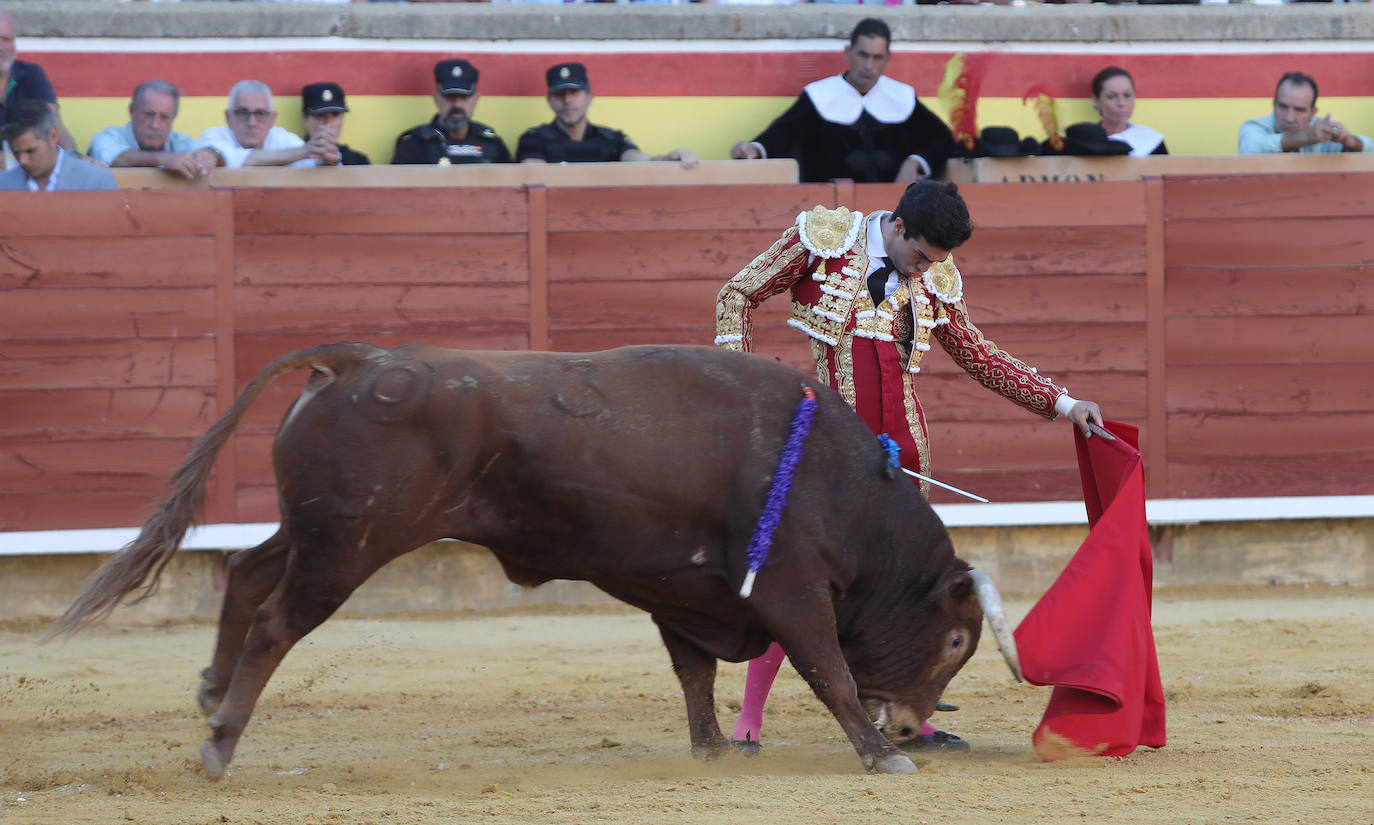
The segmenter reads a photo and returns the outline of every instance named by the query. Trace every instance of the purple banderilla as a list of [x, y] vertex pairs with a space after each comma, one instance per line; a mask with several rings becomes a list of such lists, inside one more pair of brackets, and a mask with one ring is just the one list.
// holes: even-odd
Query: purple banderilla
[[817, 404], [814, 392], [808, 385], [802, 385], [803, 397], [796, 407], [793, 417], [789, 434], [782, 451], [766, 502], [746, 551], [748, 563], [748, 570], [739, 592], [740, 596], [746, 598], [750, 596], [757, 573], [766, 562], [775, 531], [779, 525], [790, 489], [793, 476], [802, 455], [803, 446], [811, 425]]

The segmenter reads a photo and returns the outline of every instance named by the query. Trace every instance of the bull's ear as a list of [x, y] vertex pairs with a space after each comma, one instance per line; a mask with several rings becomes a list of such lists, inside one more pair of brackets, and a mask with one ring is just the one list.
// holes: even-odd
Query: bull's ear
[[951, 613], [957, 613], [960, 607], [971, 603], [977, 604], [977, 596], [975, 586], [969, 570], [947, 572], [943, 585], [945, 589], [944, 604], [947, 611]]

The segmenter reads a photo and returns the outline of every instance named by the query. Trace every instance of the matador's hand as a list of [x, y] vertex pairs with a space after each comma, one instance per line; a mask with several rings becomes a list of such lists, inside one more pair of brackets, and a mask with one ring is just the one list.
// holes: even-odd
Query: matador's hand
[[1103, 423], [1102, 415], [1098, 406], [1095, 402], [1087, 401], [1079, 401], [1066, 413], [1065, 417], [1081, 430], [1086, 437], [1093, 437], [1088, 425], [1090, 421], [1100, 427]]

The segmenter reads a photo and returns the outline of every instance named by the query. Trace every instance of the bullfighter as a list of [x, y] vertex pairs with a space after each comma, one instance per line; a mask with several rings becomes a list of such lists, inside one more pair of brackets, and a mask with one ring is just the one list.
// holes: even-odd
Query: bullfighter
[[[1019, 406], [1049, 419], [1062, 415], [1089, 435], [1088, 423], [1103, 423], [1098, 404], [1079, 400], [984, 337], [968, 316], [962, 277], [951, 253], [971, 237], [972, 225], [967, 207], [955, 184], [921, 180], [908, 186], [895, 209], [866, 215], [843, 207], [831, 210], [820, 206], [801, 214], [776, 242], [724, 285], [718, 296], [716, 345], [735, 350], [752, 351], [752, 312], [764, 299], [790, 290], [793, 312], [787, 324], [809, 336], [818, 377], [840, 393], [875, 433], [888, 435], [901, 449], [899, 459], [906, 468], [929, 476], [931, 465], [927, 428], [914, 381], [933, 339], [972, 377]], [[784, 653], [776, 643], [748, 667], [744, 702], [733, 738], [748, 752], [756, 750], [764, 703]], [[927, 724], [907, 747], [918, 749], [968, 749], [966, 741]], [[920, 491], [928, 496], [930, 486], [922, 479]]]

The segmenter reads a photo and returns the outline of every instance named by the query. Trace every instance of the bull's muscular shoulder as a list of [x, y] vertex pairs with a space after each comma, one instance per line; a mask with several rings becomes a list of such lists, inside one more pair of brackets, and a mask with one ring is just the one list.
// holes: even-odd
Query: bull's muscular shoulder
[[818, 205], [809, 211], [800, 213], [796, 221], [801, 242], [811, 253], [823, 258], [835, 258], [849, 251], [854, 245], [863, 224], [863, 213], [843, 207], [831, 209]]

